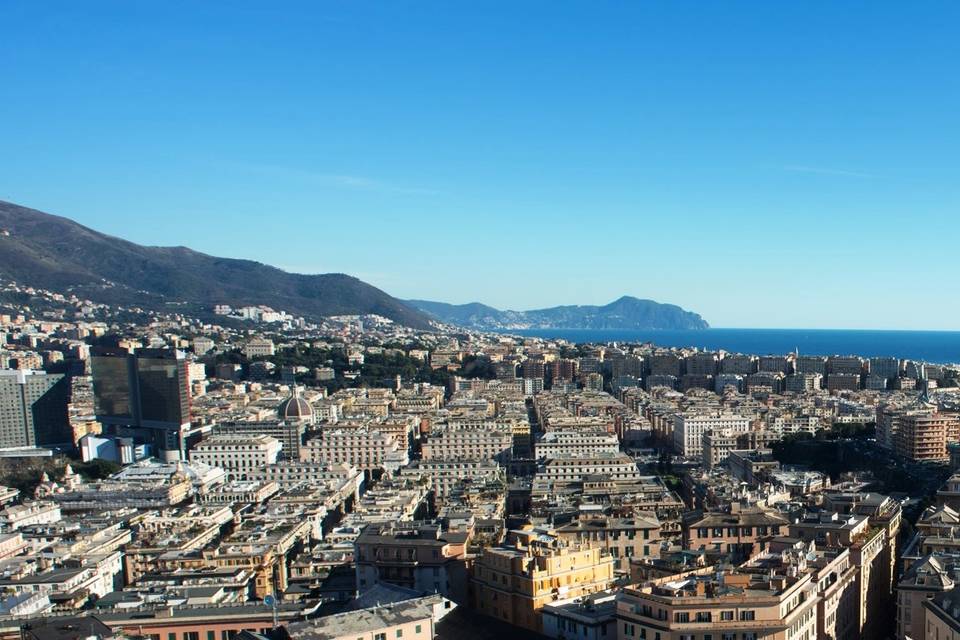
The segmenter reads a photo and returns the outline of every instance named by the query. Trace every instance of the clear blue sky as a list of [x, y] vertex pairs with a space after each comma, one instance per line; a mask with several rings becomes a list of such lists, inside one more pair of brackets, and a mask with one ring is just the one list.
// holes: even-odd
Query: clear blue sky
[[0, 6], [0, 198], [70, 217], [88, 226], [146, 244], [180, 244], [217, 255], [251, 258], [300, 272], [350, 272], [396, 295], [524, 309], [566, 303], [604, 303], [624, 294], [675, 303], [699, 312], [715, 326], [960, 329], [960, 3], [954, 2], [385, 2], [5, 1]]

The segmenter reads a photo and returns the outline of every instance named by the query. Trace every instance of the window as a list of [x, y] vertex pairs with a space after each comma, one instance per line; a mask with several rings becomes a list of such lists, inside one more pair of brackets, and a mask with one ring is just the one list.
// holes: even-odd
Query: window
[[730, 621], [734, 620], [734, 612], [732, 611], [722, 611], [721, 614], [721, 620], [724, 621]]
[[200, 636], [199, 632], [193, 631], [188, 631], [183, 633], [184, 640], [200, 640]]
[[707, 623], [712, 622], [712, 615], [709, 611], [707, 612], [697, 612], [696, 617], [696, 621], [702, 623], [706, 622]]
[[755, 618], [755, 612], [752, 610], [745, 610], [740, 612], [740, 621], [753, 621]]
[[415, 626], [415, 633], [420, 634], [422, 631], [422, 625], [419, 624]]
[[374, 635], [374, 640], [386, 640], [386, 634], [384, 633], [378, 633]]
[[396, 638], [401, 638], [403, 637], [403, 633], [402, 629], [397, 629], [396, 632]]
[[681, 623], [685, 623], [689, 622], [690, 617], [689, 616], [689, 612], [675, 612], [675, 622]]
[[168, 633], [167, 636], [168, 640], [177, 640], [177, 634], [175, 633]]

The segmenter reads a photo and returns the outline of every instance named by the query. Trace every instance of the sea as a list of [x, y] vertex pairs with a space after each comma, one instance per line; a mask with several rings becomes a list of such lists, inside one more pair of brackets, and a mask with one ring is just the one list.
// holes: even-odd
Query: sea
[[516, 329], [503, 332], [507, 334], [566, 340], [574, 343], [649, 342], [666, 347], [687, 347], [762, 355], [787, 353], [797, 351], [802, 355], [829, 355], [890, 356], [941, 364], [960, 364], [960, 331], [859, 330], [710, 328], [703, 330], [638, 330]]

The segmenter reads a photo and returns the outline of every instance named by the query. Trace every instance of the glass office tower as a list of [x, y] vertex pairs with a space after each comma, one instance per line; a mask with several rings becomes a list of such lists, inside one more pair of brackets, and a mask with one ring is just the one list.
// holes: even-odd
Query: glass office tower
[[172, 349], [142, 349], [133, 354], [122, 348], [99, 348], [92, 351], [91, 362], [97, 419], [113, 434], [137, 437], [155, 448], [159, 457], [173, 459], [181, 457], [183, 433], [190, 425], [190, 394], [188, 364], [183, 353]]

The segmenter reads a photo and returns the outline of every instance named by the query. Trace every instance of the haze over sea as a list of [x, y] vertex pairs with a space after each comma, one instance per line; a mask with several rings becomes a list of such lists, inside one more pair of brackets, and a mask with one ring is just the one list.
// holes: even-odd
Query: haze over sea
[[510, 334], [567, 340], [575, 343], [649, 342], [666, 347], [688, 347], [763, 355], [788, 353], [798, 349], [801, 355], [831, 355], [890, 356], [936, 363], [960, 363], [960, 331], [857, 330], [711, 328], [704, 330], [609, 330], [533, 329], [504, 331]]

